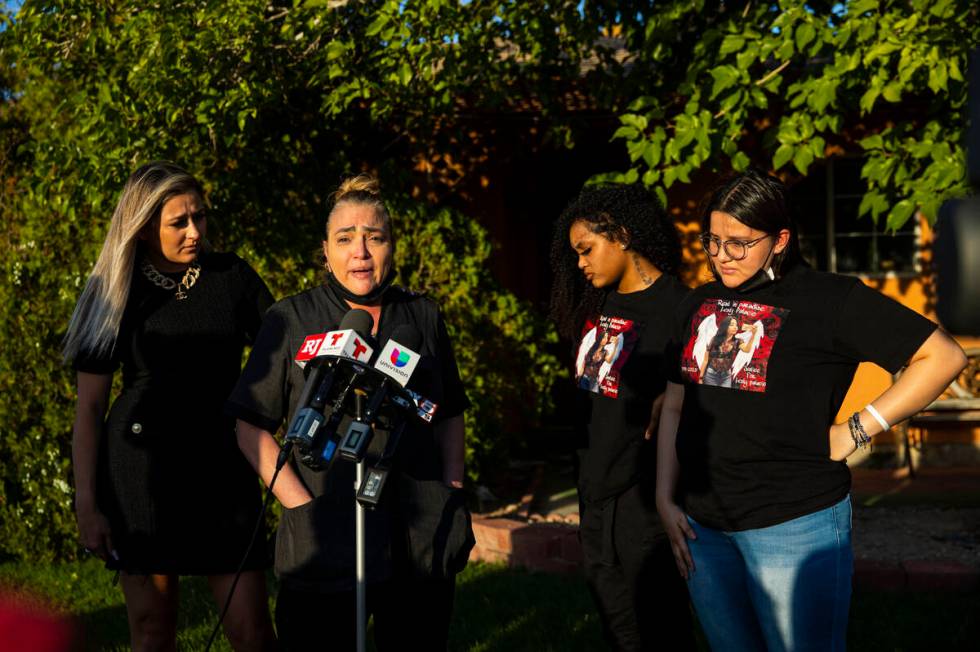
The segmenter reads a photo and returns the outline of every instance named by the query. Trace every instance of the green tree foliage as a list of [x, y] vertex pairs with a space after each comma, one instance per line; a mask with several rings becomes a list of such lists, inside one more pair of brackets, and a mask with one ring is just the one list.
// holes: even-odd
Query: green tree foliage
[[[549, 405], [550, 383], [563, 373], [558, 361], [547, 349], [557, 340], [551, 327], [543, 323], [509, 292], [501, 290], [491, 277], [488, 265], [492, 250], [484, 229], [471, 219], [456, 211], [445, 209], [431, 210], [414, 203], [406, 205], [395, 217], [400, 235], [397, 246], [397, 259], [401, 277], [410, 286], [439, 297], [440, 306], [451, 331], [458, 365], [467, 373], [469, 396], [474, 405], [467, 413], [468, 425], [476, 431], [466, 439], [468, 459], [479, 460], [482, 468], [501, 468], [507, 460], [502, 456], [519, 448], [514, 444], [504, 446], [516, 423], [502, 420], [506, 414], [513, 417], [515, 407], [529, 417], [542, 413]], [[527, 373], [529, 362], [533, 365], [531, 374]]]
[[481, 107], [501, 106], [522, 83], [533, 86], [543, 112], [560, 102], [562, 80], [574, 74], [580, 43], [561, 23], [578, 14], [572, 1], [545, 15], [519, 0], [485, 3], [328, 0], [274, 4], [252, 0], [229, 2], [27, 1], [0, 32], [0, 121], [3, 282], [0, 286], [0, 335], [6, 343], [0, 356], [0, 447], [0, 552], [34, 558], [73, 554], [75, 538], [70, 487], [70, 436], [74, 399], [73, 374], [60, 363], [59, 348], [72, 307], [96, 258], [121, 186], [131, 170], [146, 160], [165, 158], [180, 162], [205, 182], [212, 206], [209, 234], [220, 249], [236, 250], [256, 267], [279, 297], [318, 282], [312, 255], [321, 240], [327, 198], [342, 176], [365, 169], [378, 170], [395, 211], [400, 244], [396, 261], [403, 283], [429, 292], [442, 306], [455, 339], [461, 370], [475, 404], [467, 425], [470, 478], [497, 461], [522, 437], [502, 415], [523, 404], [531, 416], [539, 416], [558, 372], [557, 360], [543, 348], [556, 339], [551, 328], [492, 279], [486, 267], [491, 250], [486, 233], [463, 214], [412, 203], [414, 184], [408, 162], [420, 151], [450, 145], [466, 136], [454, 123], [462, 98]]
[[838, 3], [783, 0], [776, 2], [714, 3], [707, 0], [659, 3], [635, 15], [623, 10], [623, 28], [628, 50], [638, 52], [636, 66], [646, 65], [660, 71], [659, 92], [638, 95], [620, 117], [621, 125], [613, 136], [625, 143], [631, 163], [629, 171], [605, 176], [653, 185], [661, 195], [676, 182], [688, 183], [696, 169], [745, 169], [751, 162], [793, 174], [805, 175], [815, 161], [842, 151], [863, 153], [866, 162], [861, 173], [867, 187], [859, 211], [877, 220], [886, 215], [886, 228], [899, 229], [917, 209], [933, 220], [943, 199], [966, 190], [964, 141], [966, 101], [965, 69], [968, 51], [980, 41], [980, 10], [973, 0], [850, 0]]

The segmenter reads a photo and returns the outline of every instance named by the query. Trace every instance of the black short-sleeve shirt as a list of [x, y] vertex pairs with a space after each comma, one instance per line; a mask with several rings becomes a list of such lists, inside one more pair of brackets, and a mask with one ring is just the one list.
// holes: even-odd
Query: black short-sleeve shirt
[[[304, 371], [294, 360], [306, 336], [336, 329], [350, 307], [331, 287], [323, 285], [279, 301], [269, 310], [239, 382], [226, 404], [227, 413], [273, 433], [293, 418], [305, 382]], [[280, 524], [276, 568], [283, 581], [294, 586], [321, 591], [346, 590], [352, 586], [353, 543], [354, 465], [344, 462], [334, 464], [329, 473], [311, 470], [294, 457], [290, 463], [313, 496], [315, 505], [296, 508], [300, 510], [316, 510], [316, 514], [293, 514], [287, 509]], [[382, 347], [397, 326], [410, 323], [422, 334], [421, 359], [407, 386], [438, 405], [434, 423], [463, 413], [469, 403], [462, 384], [447, 331], [434, 301], [392, 286], [385, 294], [376, 339]], [[399, 473], [420, 481], [442, 481], [442, 454], [433, 435], [432, 425], [411, 419], [399, 442], [396, 465]], [[390, 519], [383, 506], [367, 514], [369, 581], [383, 580], [390, 572]], [[296, 560], [307, 557], [305, 566]], [[374, 439], [384, 441], [384, 432]]]
[[575, 355], [574, 374], [578, 389], [579, 422], [587, 429], [587, 444], [579, 453], [579, 493], [586, 502], [602, 501], [620, 494], [638, 482], [642, 476], [655, 474], [655, 438], [647, 440], [644, 435], [650, 421], [653, 401], [665, 390], [666, 380], [663, 373], [663, 353], [672, 328], [673, 315], [689, 289], [675, 277], [663, 273], [652, 285], [638, 292], [623, 294], [614, 291], [608, 292], [599, 313], [586, 321]]
[[861, 283], [857, 278], [819, 272], [799, 264], [777, 281], [742, 294], [714, 281], [691, 292], [678, 311], [667, 356], [669, 380], [684, 384], [685, 396], [676, 444], [681, 468], [680, 491], [690, 516], [708, 526], [730, 531], [770, 526], [829, 506], [845, 497], [851, 485], [847, 464], [830, 460], [828, 430], [839, 410], [860, 362], [870, 361], [895, 374], [937, 327], [934, 323]]

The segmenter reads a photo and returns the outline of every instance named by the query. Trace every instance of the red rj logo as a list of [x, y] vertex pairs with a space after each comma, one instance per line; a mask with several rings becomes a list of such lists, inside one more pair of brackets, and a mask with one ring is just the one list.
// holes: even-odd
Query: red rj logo
[[322, 339], [307, 339], [304, 343], [301, 350], [301, 354], [305, 354], [314, 355], [319, 348]]

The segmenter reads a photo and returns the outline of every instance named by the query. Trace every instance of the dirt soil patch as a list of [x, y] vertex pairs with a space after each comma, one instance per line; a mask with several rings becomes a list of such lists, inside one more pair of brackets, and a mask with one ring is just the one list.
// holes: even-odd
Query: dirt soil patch
[[898, 562], [912, 560], [952, 560], [980, 568], [980, 508], [951, 508], [920, 506], [885, 507], [881, 506], [867, 507], [855, 504], [853, 512], [852, 544], [856, 558]]

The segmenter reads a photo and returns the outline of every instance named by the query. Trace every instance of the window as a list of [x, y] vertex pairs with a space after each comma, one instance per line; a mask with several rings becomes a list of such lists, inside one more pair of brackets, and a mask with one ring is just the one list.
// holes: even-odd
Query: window
[[804, 258], [817, 269], [833, 272], [864, 275], [915, 274], [919, 272], [918, 257], [919, 234], [915, 218], [910, 219], [900, 232], [893, 234], [884, 231], [884, 215], [880, 216], [880, 224], [876, 225], [869, 215], [858, 217], [858, 211], [865, 185], [859, 174], [864, 160], [853, 158], [831, 158], [823, 168], [811, 168], [811, 173], [791, 190], [791, 200], [795, 203], [800, 232], [800, 242]]

